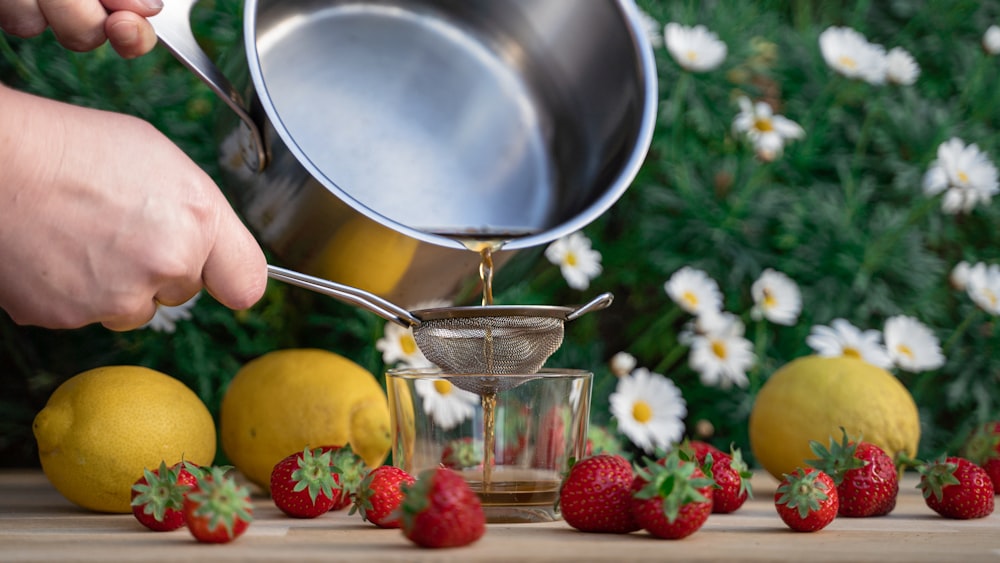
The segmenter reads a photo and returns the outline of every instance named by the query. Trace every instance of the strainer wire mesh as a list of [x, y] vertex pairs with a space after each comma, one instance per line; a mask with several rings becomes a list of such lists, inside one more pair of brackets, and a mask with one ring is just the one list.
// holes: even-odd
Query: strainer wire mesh
[[562, 344], [564, 332], [564, 319], [559, 317], [512, 315], [492, 316], [449, 317], [424, 321], [413, 329], [414, 339], [424, 356], [447, 374], [474, 374], [493, 375], [536, 374], [545, 362]]

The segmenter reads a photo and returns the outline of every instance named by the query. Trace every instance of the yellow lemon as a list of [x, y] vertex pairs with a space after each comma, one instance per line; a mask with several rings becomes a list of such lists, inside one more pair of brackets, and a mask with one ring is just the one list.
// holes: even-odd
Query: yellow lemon
[[77, 374], [64, 382], [51, 395], [46, 405], [35, 417], [33, 429], [37, 441], [42, 469], [55, 488], [69, 500], [85, 508], [103, 512], [129, 513], [131, 485], [143, 475], [144, 468], [157, 468], [161, 462], [171, 465], [183, 459], [201, 465], [212, 464], [216, 451], [216, 433], [213, 418], [199, 397], [181, 382], [163, 373], [143, 367], [122, 365], [97, 368]]
[[842, 437], [841, 426], [851, 436], [878, 445], [891, 456], [904, 451], [910, 458], [916, 455], [920, 437], [920, 425], [917, 407], [910, 393], [900, 381], [889, 372], [857, 358], [808, 356], [793, 361], [778, 369], [762, 387], [753, 405], [749, 421], [749, 435], [752, 452], [760, 465], [776, 478], [805, 465], [807, 460], [815, 458], [808, 445], [811, 439], [827, 445], [831, 437], [838, 440]]
[[416, 239], [381, 225], [366, 217], [359, 215], [346, 222], [334, 235], [318, 256], [312, 269], [316, 271], [316, 275], [383, 296], [389, 295], [396, 287], [410, 266], [419, 243]]
[[390, 449], [389, 412], [386, 397], [381, 385], [371, 373], [352, 361], [335, 353], [318, 349], [288, 349], [268, 353], [244, 365], [233, 378], [223, 397], [220, 414], [220, 432], [223, 451], [236, 468], [248, 479], [266, 490], [273, 467], [286, 456], [308, 447], [348, 444], [370, 466], [380, 465]]

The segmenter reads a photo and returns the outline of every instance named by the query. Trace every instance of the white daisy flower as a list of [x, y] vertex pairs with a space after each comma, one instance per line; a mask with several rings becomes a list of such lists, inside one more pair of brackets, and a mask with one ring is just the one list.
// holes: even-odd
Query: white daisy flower
[[702, 324], [705, 333], [692, 336], [689, 364], [691, 368], [699, 372], [701, 382], [707, 386], [717, 386], [727, 390], [734, 384], [744, 389], [749, 383], [746, 372], [753, 364], [755, 360], [751, 342], [744, 337], [745, 326], [737, 316], [727, 313], [705, 315], [700, 320], [712, 319], [708, 322]]
[[961, 261], [956, 264], [949, 275], [949, 281], [953, 288], [960, 291], [965, 291], [967, 287], [969, 277], [973, 266], [966, 261]]
[[679, 65], [691, 72], [705, 72], [713, 70], [722, 64], [727, 54], [727, 45], [718, 38], [717, 34], [700, 25], [690, 27], [672, 22], [665, 25], [664, 30], [665, 44], [669, 52]]
[[476, 408], [480, 403], [480, 397], [474, 393], [458, 388], [446, 379], [431, 379], [423, 378], [415, 381], [414, 388], [422, 400], [424, 412], [443, 430], [450, 430], [475, 414]]
[[990, 55], [995, 55], [1000, 54], [1000, 28], [996, 25], [991, 25], [984, 34], [982, 41], [982, 45], [985, 52]]
[[200, 291], [187, 301], [177, 306], [166, 306], [161, 304], [157, 304], [157, 309], [152, 318], [140, 328], [148, 328], [158, 332], [175, 333], [177, 321], [188, 320], [192, 317], [192, 310], [201, 295]]
[[852, 28], [832, 26], [823, 31], [819, 37], [819, 43], [822, 55], [827, 64], [837, 72], [849, 78], [863, 80], [871, 84], [883, 84], [886, 77], [886, 57], [884, 48], [880, 45], [870, 43], [862, 34]]
[[771, 161], [780, 156], [787, 141], [802, 138], [805, 133], [801, 126], [781, 115], [774, 114], [771, 106], [764, 101], [753, 103], [748, 97], [741, 97], [738, 101], [740, 108], [740, 112], [733, 121], [733, 127], [734, 131], [745, 134], [753, 145], [758, 156], [765, 161]]
[[902, 48], [898, 47], [894, 47], [886, 54], [886, 77], [889, 82], [901, 85], [913, 85], [920, 74], [920, 68], [909, 52]]
[[663, 36], [661, 32], [661, 23], [643, 10], [639, 9], [640, 22], [651, 45], [655, 48], [659, 48], [663, 46]]
[[393, 322], [386, 322], [383, 337], [376, 341], [375, 346], [382, 354], [383, 363], [388, 366], [396, 366], [401, 364], [407, 367], [414, 368], [430, 367], [433, 365], [424, 355], [419, 348], [415, 340], [411, 329], [403, 327]]
[[771, 322], [782, 325], [791, 326], [795, 324], [802, 309], [801, 295], [798, 285], [784, 273], [768, 268], [761, 275], [751, 286], [751, 292], [754, 303], [750, 316], [756, 320], [764, 318]]
[[686, 403], [679, 388], [671, 380], [660, 374], [651, 372], [645, 368], [638, 368], [630, 375], [619, 379], [615, 391], [609, 397], [611, 414], [617, 421], [618, 429], [628, 437], [635, 445], [649, 454], [653, 454], [658, 449], [666, 449], [682, 437], [685, 429], [683, 420], [687, 413]]
[[675, 272], [665, 284], [664, 288], [668, 296], [683, 309], [689, 313], [695, 315], [721, 310], [722, 295], [717, 282], [704, 271], [689, 266], [685, 266]]
[[571, 288], [579, 290], [587, 289], [591, 280], [597, 277], [602, 272], [601, 253], [591, 248], [591, 241], [582, 232], [576, 232], [553, 242], [546, 248], [545, 255], [550, 262], [560, 267], [561, 273]]
[[978, 263], [969, 270], [966, 290], [972, 301], [981, 308], [992, 315], [1000, 315], [1000, 266], [993, 264], [987, 266], [982, 263]]
[[635, 368], [637, 364], [636, 358], [627, 352], [617, 352], [611, 359], [609, 363], [611, 371], [616, 377], [622, 377], [631, 373]]
[[923, 179], [923, 192], [930, 197], [944, 192], [941, 209], [947, 214], [968, 213], [979, 203], [989, 203], [991, 199], [1000, 189], [997, 169], [975, 143], [967, 145], [960, 139], [954, 137], [938, 146], [936, 159], [931, 164]]
[[887, 352], [882, 345], [880, 332], [876, 330], [870, 330], [862, 331], [845, 319], [839, 318], [833, 320], [830, 327], [821, 325], [814, 326], [806, 342], [818, 355], [830, 357], [848, 356], [862, 359], [878, 367], [887, 368], [891, 367], [892, 362]]
[[907, 316], [893, 316], [886, 321], [884, 329], [884, 335], [887, 351], [896, 366], [911, 372], [917, 372], [937, 369], [944, 365], [945, 359], [942, 353], [938, 339], [930, 329], [915, 318]]

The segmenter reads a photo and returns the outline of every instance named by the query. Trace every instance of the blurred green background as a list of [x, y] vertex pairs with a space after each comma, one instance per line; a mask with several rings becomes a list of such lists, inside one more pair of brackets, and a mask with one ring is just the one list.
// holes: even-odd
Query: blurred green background
[[[676, 381], [687, 401], [689, 433], [726, 447], [732, 441], [747, 451], [746, 423], [756, 389], [779, 365], [811, 352], [804, 342], [812, 327], [842, 316], [863, 329], [880, 329], [889, 315], [910, 314], [932, 328], [945, 347], [946, 366], [921, 374], [896, 373], [916, 397], [922, 420], [921, 456], [955, 450], [972, 424], [1000, 417], [1000, 333], [995, 320], [947, 284], [948, 273], [958, 261], [997, 263], [999, 204], [979, 205], [970, 215], [945, 215], [921, 193], [921, 180], [940, 143], [954, 136], [978, 145], [995, 163], [1000, 154], [1000, 58], [983, 53], [980, 40], [989, 25], [1000, 23], [1000, 2], [975, 0], [793, 1], [639, 1], [639, 5], [662, 25], [671, 21], [705, 25], [729, 45], [723, 67], [701, 75], [684, 72], [661, 47], [655, 51], [662, 95], [651, 153], [632, 187], [613, 208], [584, 231], [603, 256], [603, 272], [586, 291], [571, 290], [538, 248], [521, 253], [495, 277], [497, 303], [578, 303], [606, 290], [617, 295], [613, 308], [575, 320], [550, 365], [589, 369], [596, 373], [593, 423], [609, 424], [608, 399], [616, 381], [606, 362], [621, 350]], [[320, 347], [348, 356], [377, 375], [385, 369], [375, 344], [385, 322], [368, 312], [273, 283], [262, 301], [249, 311], [232, 313], [205, 295], [173, 334], [144, 330], [115, 334], [97, 326], [64, 332], [16, 326], [0, 312], [0, 466], [37, 465], [30, 422], [58, 384], [82, 370], [109, 364], [142, 364], [170, 374], [189, 384], [215, 413], [227, 383], [243, 363], [269, 351], [290, 347]], [[122, 61], [108, 48], [85, 54], [67, 52], [48, 34], [27, 41], [0, 35], [0, 80], [17, 88], [73, 103], [133, 114], [148, 119], [218, 179], [214, 126], [217, 113], [228, 111], [203, 84], [161, 48], [138, 60]], [[686, 321], [662, 289], [670, 274], [686, 264], [704, 270], [720, 283], [725, 309], [742, 316], [758, 356], [748, 389], [705, 387], [678, 349], [677, 337]], [[873, 86], [838, 76], [822, 60], [816, 38], [829, 25], [849, 25], [881, 45], [903, 47], [913, 55], [923, 71], [914, 86]], [[807, 133], [773, 163], [763, 163], [731, 129], [739, 95], [771, 101], [778, 112], [801, 124]], [[803, 310], [796, 326], [784, 327], [750, 320], [750, 286], [766, 267], [792, 276], [802, 290]], [[204, 0], [194, 12], [194, 29], [211, 56], [219, 58], [240, 42], [241, 1]]]

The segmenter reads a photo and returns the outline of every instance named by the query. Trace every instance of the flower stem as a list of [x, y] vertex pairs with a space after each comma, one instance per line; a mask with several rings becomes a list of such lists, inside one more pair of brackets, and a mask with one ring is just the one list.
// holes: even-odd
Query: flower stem
[[854, 287], [863, 288], [882, 262], [887, 254], [894, 248], [902, 237], [910, 231], [911, 227], [926, 215], [934, 206], [937, 202], [937, 198], [928, 197], [922, 204], [912, 207], [906, 218], [894, 229], [875, 241], [866, 249], [861, 265], [855, 278]]

